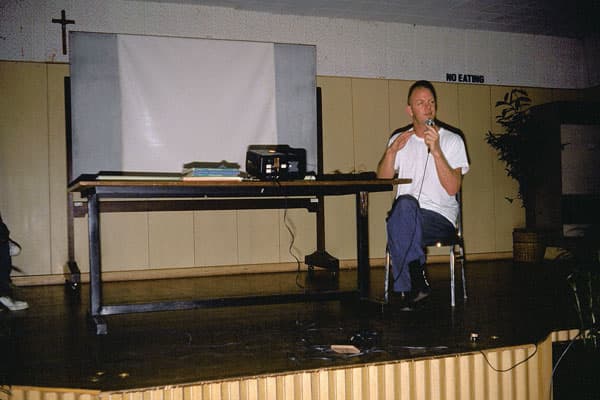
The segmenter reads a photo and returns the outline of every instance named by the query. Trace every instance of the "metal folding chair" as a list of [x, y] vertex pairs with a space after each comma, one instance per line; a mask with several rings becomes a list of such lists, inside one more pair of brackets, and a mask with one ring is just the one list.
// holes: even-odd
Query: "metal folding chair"
[[[456, 196], [459, 205], [459, 209], [457, 217], [456, 232], [454, 236], [438, 242], [433, 246], [438, 247], [450, 247], [450, 292], [451, 306], [455, 308], [455, 264], [460, 262], [463, 293], [463, 298], [467, 300], [467, 292], [465, 274], [465, 258], [464, 243], [462, 225], [462, 199], [460, 191]], [[389, 284], [391, 263], [391, 259], [389, 249], [386, 245], [385, 267], [384, 286], [384, 303], [388, 303], [389, 299]]]

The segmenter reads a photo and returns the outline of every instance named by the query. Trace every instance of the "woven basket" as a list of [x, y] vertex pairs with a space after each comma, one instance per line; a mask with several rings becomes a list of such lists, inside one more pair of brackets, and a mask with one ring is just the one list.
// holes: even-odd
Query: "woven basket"
[[515, 229], [513, 232], [513, 261], [518, 262], [533, 263], [543, 261], [545, 250], [545, 245], [543, 235], [539, 232], [531, 231], [520, 229]]

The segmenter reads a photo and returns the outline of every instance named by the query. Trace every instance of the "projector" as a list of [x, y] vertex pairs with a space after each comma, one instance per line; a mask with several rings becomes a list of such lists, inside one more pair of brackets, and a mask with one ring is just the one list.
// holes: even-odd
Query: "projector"
[[247, 150], [246, 159], [246, 172], [250, 175], [260, 179], [271, 180], [284, 180], [303, 179], [306, 174], [306, 149], [292, 148], [287, 145], [250, 145]]

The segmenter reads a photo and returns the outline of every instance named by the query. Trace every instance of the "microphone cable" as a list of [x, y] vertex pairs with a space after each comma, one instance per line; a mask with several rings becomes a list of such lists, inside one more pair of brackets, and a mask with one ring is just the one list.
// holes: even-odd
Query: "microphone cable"
[[427, 151], [426, 160], [424, 168], [420, 185], [419, 190], [417, 197], [417, 202], [421, 201], [420, 200], [420, 197], [422, 190], [424, 182], [426, 171], [429, 159], [430, 151], [429, 147], [428, 146]]

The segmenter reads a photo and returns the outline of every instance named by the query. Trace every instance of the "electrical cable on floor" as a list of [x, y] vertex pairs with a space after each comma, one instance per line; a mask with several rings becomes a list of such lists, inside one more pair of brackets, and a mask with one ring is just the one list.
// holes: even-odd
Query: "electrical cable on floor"
[[498, 369], [496, 368], [491, 364], [483, 350], [479, 351], [488, 365], [491, 369], [497, 372], [502, 372], [502, 373], [511, 371], [512, 370], [518, 366], [530, 360], [537, 353], [538, 349], [538, 345], [536, 343], [535, 345], [535, 349], [533, 353], [524, 359], [509, 367], [505, 369]]
[[[390, 355], [396, 353], [400, 350], [406, 351], [411, 355], [438, 354], [448, 351], [448, 346], [441, 345], [435, 346], [429, 346], [407, 345], [397, 346], [389, 344], [382, 346], [380, 334], [375, 330], [363, 329], [351, 334], [349, 338], [338, 340], [333, 344], [316, 344], [306, 337], [307, 334], [323, 333], [321, 329], [313, 322], [306, 326], [302, 326], [302, 322], [296, 321], [297, 327], [303, 329], [303, 336], [298, 339], [297, 345], [301, 347], [301, 354], [292, 353], [288, 354], [288, 359], [295, 362], [301, 362], [305, 360], [317, 360], [333, 362], [337, 360], [343, 360], [352, 358], [385, 354]], [[338, 328], [343, 332], [343, 328]], [[337, 350], [342, 347], [342, 351]]]
[[[298, 344], [302, 346], [302, 350], [305, 356], [301, 357], [295, 354], [289, 354], [288, 358], [292, 361], [298, 362], [304, 359], [311, 360], [332, 361], [341, 360], [379, 353], [388, 353], [380, 347], [380, 343], [379, 332], [372, 330], [360, 330], [349, 337], [334, 344], [314, 344], [304, 336], [299, 339]], [[306, 334], [310, 329], [311, 332], [320, 331], [313, 323], [304, 330]], [[353, 348], [352, 352], [342, 352], [336, 351], [336, 347]]]

